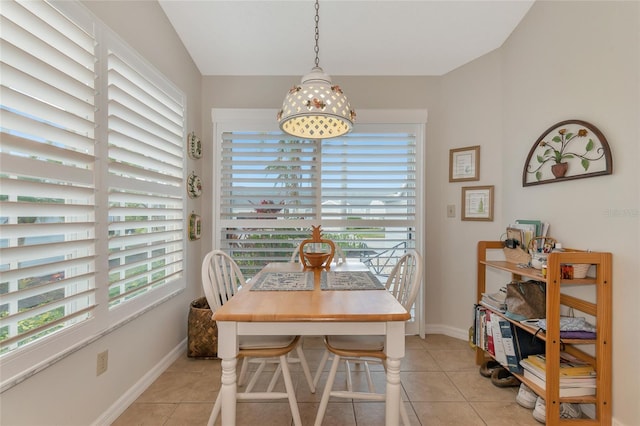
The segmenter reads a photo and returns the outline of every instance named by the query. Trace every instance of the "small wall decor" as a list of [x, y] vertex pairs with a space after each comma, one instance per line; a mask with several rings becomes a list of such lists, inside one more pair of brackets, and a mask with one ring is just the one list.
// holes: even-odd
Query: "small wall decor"
[[195, 172], [192, 172], [187, 179], [187, 190], [189, 197], [194, 198], [199, 197], [202, 193], [202, 183], [200, 177], [195, 174]]
[[461, 220], [466, 221], [493, 221], [493, 200], [494, 186], [476, 186], [472, 187], [462, 187], [462, 209]]
[[195, 159], [200, 159], [202, 155], [202, 144], [200, 138], [195, 135], [195, 132], [191, 132], [188, 136], [188, 154], [190, 158]]
[[189, 228], [188, 226], [189, 238], [191, 241], [200, 239], [201, 235], [201, 217], [198, 215], [192, 212], [189, 218]]
[[612, 170], [612, 158], [608, 142], [602, 133], [593, 125], [587, 122], [579, 120], [567, 120], [555, 124], [545, 131], [535, 143], [531, 149], [525, 163], [522, 178], [523, 186], [527, 186], [611, 174]]
[[479, 167], [480, 163], [480, 146], [470, 146], [472, 147], [459, 148], [450, 150], [449, 159], [449, 182], [474, 181], [479, 180], [480, 175], [480, 171]]

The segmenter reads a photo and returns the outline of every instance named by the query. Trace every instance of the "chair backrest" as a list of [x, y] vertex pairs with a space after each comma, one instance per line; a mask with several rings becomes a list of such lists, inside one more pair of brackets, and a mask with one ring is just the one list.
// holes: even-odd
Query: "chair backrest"
[[398, 261], [389, 276], [386, 283], [386, 287], [403, 306], [409, 311], [414, 303], [418, 293], [422, 281], [423, 267], [422, 258], [418, 252], [414, 250], [408, 250]]
[[202, 265], [202, 282], [204, 293], [210, 308], [214, 312], [219, 308], [235, 294], [237, 293], [240, 286], [246, 283], [246, 281], [236, 262], [226, 253], [220, 250], [215, 250], [208, 253], [203, 260]]
[[[334, 262], [337, 264], [346, 263], [346, 256], [341, 248], [337, 244], [335, 245]], [[299, 256], [300, 244], [294, 250], [290, 258], [289, 262], [294, 263], [299, 262]]]

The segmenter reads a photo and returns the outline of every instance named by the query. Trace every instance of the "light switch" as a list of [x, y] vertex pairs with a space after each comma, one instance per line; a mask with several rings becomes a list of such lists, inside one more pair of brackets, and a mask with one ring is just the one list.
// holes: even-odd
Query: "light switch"
[[451, 204], [452, 205], [447, 205], [447, 217], [450, 218], [455, 218], [455, 205]]

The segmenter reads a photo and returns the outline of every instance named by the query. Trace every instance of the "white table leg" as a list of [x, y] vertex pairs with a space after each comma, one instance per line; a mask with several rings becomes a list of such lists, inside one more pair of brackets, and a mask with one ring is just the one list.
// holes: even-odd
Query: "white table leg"
[[401, 362], [405, 352], [405, 338], [404, 334], [405, 326], [405, 322], [387, 322], [387, 329], [385, 349], [387, 355], [386, 364], [387, 369], [386, 374], [386, 395], [385, 422], [386, 426], [398, 426], [400, 417], [401, 389], [400, 372]]
[[236, 333], [236, 322], [218, 322], [218, 356], [222, 359], [221, 364], [222, 371], [221, 378], [221, 387], [220, 391], [221, 399], [221, 424], [230, 426], [236, 424], [236, 408], [237, 376], [236, 371], [238, 348], [238, 337]]

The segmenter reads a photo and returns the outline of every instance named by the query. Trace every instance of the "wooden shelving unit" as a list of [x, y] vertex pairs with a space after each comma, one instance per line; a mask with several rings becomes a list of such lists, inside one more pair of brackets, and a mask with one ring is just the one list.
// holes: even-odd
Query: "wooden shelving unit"
[[[502, 241], [479, 241], [477, 248], [477, 292], [476, 299], [479, 303], [486, 288], [486, 273], [488, 268], [500, 270], [510, 273], [513, 280], [524, 280], [531, 279], [546, 282], [546, 300], [547, 332], [537, 334], [546, 344], [547, 373], [545, 391], [520, 375], [515, 375], [537, 394], [546, 400], [546, 425], [611, 425], [611, 388], [612, 370], [611, 343], [612, 297], [612, 253], [590, 252], [569, 249], [560, 253], [550, 253], [547, 259], [547, 275], [546, 279], [541, 276], [540, 271], [532, 268], [521, 268], [517, 264], [505, 261], [487, 260], [487, 254], [494, 250], [503, 250]], [[595, 396], [573, 397], [559, 397], [559, 371], [561, 350], [569, 353], [592, 364], [597, 372]], [[560, 309], [561, 305], [573, 308], [577, 317], [582, 313], [595, 317], [596, 329], [596, 339], [591, 340], [579, 339], [560, 339]], [[595, 419], [559, 419], [560, 402], [568, 402], [595, 405]], [[595, 265], [595, 277], [567, 280], [561, 278], [561, 264], [588, 264]], [[570, 285], [595, 286], [595, 301], [589, 301], [562, 293], [562, 287]], [[476, 348], [476, 362], [479, 366], [490, 355], [480, 348]], [[537, 329], [503, 317], [531, 334], [536, 334]], [[584, 345], [591, 345], [595, 348], [593, 357], [579, 348]]]

